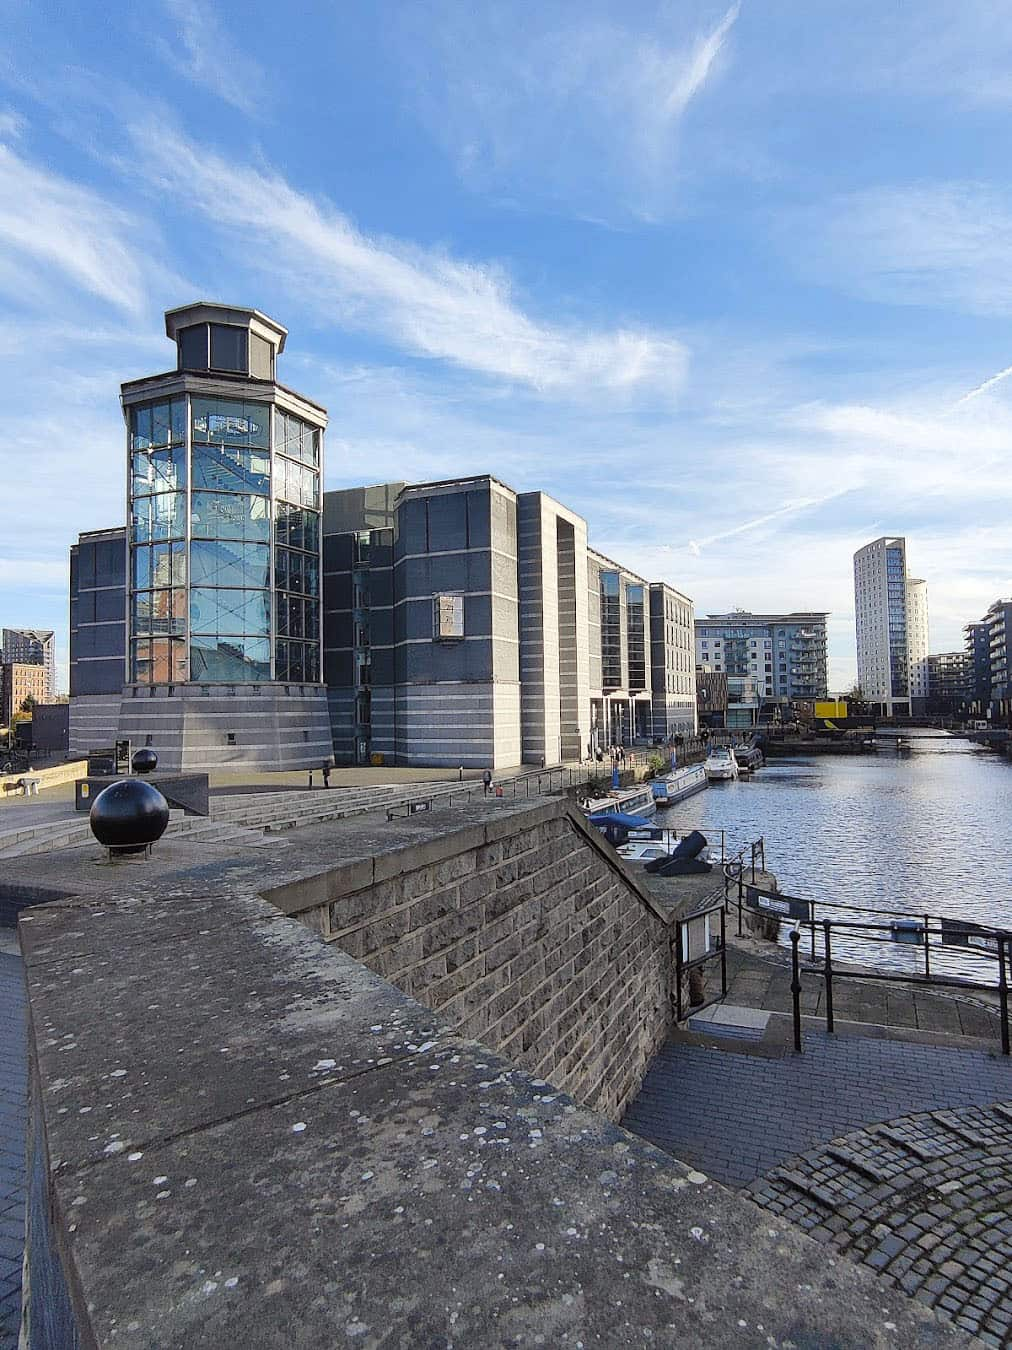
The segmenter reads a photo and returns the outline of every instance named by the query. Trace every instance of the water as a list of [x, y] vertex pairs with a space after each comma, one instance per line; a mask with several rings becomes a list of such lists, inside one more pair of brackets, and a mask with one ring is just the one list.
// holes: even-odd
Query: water
[[[678, 829], [697, 827], [718, 843], [714, 830], [725, 829], [728, 849], [764, 836], [768, 869], [776, 875], [782, 892], [817, 901], [816, 917], [851, 918], [888, 922], [889, 915], [850, 916], [822, 905], [834, 901], [883, 909], [895, 915], [944, 916], [1012, 930], [1012, 762], [959, 738], [937, 739], [938, 733], [905, 732], [912, 750], [903, 755], [888, 747], [872, 755], [772, 760], [749, 780], [716, 784], [665, 813]], [[924, 947], [854, 939], [840, 941], [839, 957], [896, 969], [923, 969]], [[937, 948], [932, 937], [931, 970], [996, 983], [996, 961], [958, 948]], [[782, 924], [781, 941], [786, 943], [787, 924]]]

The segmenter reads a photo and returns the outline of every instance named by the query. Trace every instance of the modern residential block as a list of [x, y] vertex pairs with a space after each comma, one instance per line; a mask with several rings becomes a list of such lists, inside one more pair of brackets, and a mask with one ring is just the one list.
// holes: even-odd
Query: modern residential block
[[991, 684], [990, 630], [987, 621], [970, 622], [964, 626], [964, 648], [967, 672], [967, 713], [974, 718], [987, 718], [990, 712]]
[[907, 575], [906, 542], [903, 537], [883, 537], [862, 547], [854, 554], [854, 572], [858, 683], [865, 699], [887, 716], [909, 716], [924, 714], [929, 691], [927, 662], [929, 638], [926, 582]]
[[697, 666], [727, 675], [729, 688], [728, 725], [741, 727], [756, 723], [762, 705], [782, 705], [794, 700], [824, 699], [827, 694], [827, 612], [808, 611], [779, 614], [753, 614], [743, 609], [726, 614], [713, 614], [695, 620], [695, 658]]
[[71, 752], [84, 754], [91, 749], [111, 746], [118, 736], [121, 702], [126, 677], [127, 531], [121, 528], [82, 533], [70, 551], [70, 684], [69, 743]]
[[1012, 716], [1012, 662], [1010, 658], [1010, 641], [1012, 637], [1012, 600], [999, 599], [992, 604], [981, 622], [986, 626], [988, 643], [990, 716], [996, 724], [1008, 725]]
[[45, 672], [45, 702], [56, 698], [56, 667], [55, 636], [52, 630], [5, 628], [0, 633], [0, 664], [24, 664], [43, 665]]
[[929, 654], [927, 659], [928, 683], [930, 690], [926, 710], [933, 716], [955, 716], [967, 711], [971, 699], [972, 671], [971, 659], [965, 649], [948, 652]]

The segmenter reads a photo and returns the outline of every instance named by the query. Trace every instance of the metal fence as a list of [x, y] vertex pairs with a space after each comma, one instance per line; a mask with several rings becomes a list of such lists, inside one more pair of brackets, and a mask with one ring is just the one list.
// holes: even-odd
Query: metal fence
[[386, 809], [387, 819], [428, 811], [440, 807], [448, 807], [491, 798], [527, 799], [543, 795], [552, 795], [586, 782], [589, 770], [575, 769], [565, 766], [555, 766], [522, 774], [490, 784], [487, 788], [483, 782], [470, 781], [428, 791], [422, 796], [412, 797], [393, 804]]
[[[926, 987], [998, 994], [1002, 1053], [1010, 1054], [1009, 987], [1012, 970], [1012, 936], [1007, 931], [963, 919], [937, 915], [898, 915], [893, 911], [838, 902], [817, 902], [756, 884], [753, 859], [751, 882], [746, 875], [750, 867], [743, 855], [725, 864], [725, 904], [737, 906], [739, 936], [743, 929], [744, 909], [793, 923], [790, 933], [792, 975], [791, 984], [795, 1049], [801, 1052], [801, 978], [804, 973], [822, 978], [825, 990], [825, 1019], [827, 1032], [835, 1031], [834, 985], [844, 979], [873, 980]], [[870, 965], [838, 965], [840, 941], [846, 941], [850, 958], [855, 943], [869, 943], [868, 951], [885, 941], [919, 954], [917, 971], [871, 969]], [[949, 974], [939, 970], [941, 951], [950, 957], [959, 948], [996, 961], [996, 980], [986, 981]], [[810, 964], [802, 965], [799, 948], [807, 930]], [[830, 909], [850, 915], [878, 915], [880, 920], [827, 915]]]

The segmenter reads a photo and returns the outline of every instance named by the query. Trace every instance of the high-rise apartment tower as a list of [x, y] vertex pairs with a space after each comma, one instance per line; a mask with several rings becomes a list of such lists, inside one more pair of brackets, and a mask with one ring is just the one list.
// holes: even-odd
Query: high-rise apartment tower
[[866, 701], [878, 705], [885, 716], [918, 716], [925, 712], [928, 693], [928, 614], [926, 582], [907, 575], [905, 537], [882, 537], [862, 547], [854, 554], [854, 572], [858, 683]]

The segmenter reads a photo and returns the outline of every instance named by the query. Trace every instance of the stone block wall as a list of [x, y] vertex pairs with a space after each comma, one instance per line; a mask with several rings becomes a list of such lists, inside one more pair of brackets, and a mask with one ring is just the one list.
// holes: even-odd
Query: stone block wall
[[459, 831], [438, 841], [439, 849], [413, 849], [328, 873], [325, 899], [321, 885], [268, 897], [358, 960], [452, 1022], [461, 1034], [477, 1039], [612, 1119], [618, 1119], [670, 1028], [672, 979], [669, 928], [647, 897], [566, 802], [557, 800], [510, 818]]

